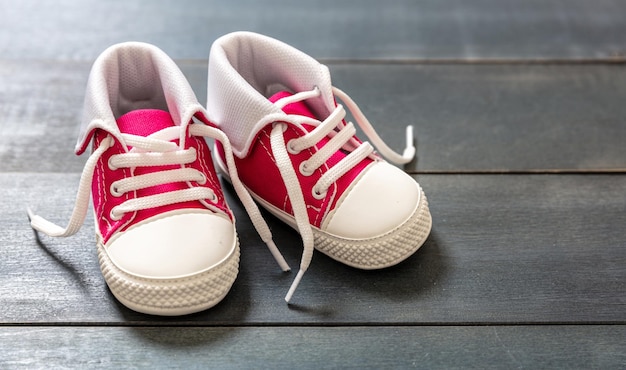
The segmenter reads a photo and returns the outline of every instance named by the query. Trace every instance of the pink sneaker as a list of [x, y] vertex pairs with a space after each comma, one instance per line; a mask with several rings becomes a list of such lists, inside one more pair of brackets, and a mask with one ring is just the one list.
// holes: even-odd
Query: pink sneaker
[[[232, 213], [227, 205], [214, 168], [210, 151], [203, 136], [208, 136], [225, 143], [227, 160], [233, 161], [228, 140], [222, 132], [211, 125], [183, 74], [166, 54], [154, 46], [141, 43], [125, 43], [111, 46], [94, 62], [86, 92], [83, 129], [76, 148], [77, 154], [82, 154], [93, 141], [93, 151], [86, 164], [81, 178], [75, 207], [67, 229], [57, 226], [29, 211], [32, 227], [51, 236], [68, 236], [76, 233], [84, 221], [91, 192], [96, 224], [95, 228], [99, 261], [106, 282], [117, 299], [129, 308], [140, 312], [159, 315], [183, 315], [203, 310], [213, 306], [224, 298], [237, 276], [239, 263], [239, 246]], [[245, 199], [250, 197], [240, 191], [244, 188], [235, 181], [238, 194]], [[258, 212], [250, 198], [247, 204], [256, 216]]]
[[[395, 265], [413, 254], [424, 243], [431, 229], [431, 219], [426, 198], [420, 186], [406, 173], [384, 161], [369, 143], [360, 141], [355, 135], [355, 125], [346, 122], [344, 107], [335, 103], [337, 98], [345, 104], [369, 139], [384, 157], [397, 164], [409, 162], [415, 155], [411, 126], [407, 130], [408, 146], [403, 155], [393, 152], [380, 138], [353, 101], [344, 93], [331, 85], [329, 70], [311, 57], [277, 40], [253, 33], [239, 32], [220, 37], [212, 46], [209, 61], [207, 109], [212, 119], [230, 140], [239, 176], [252, 195], [263, 207], [298, 231], [303, 239], [304, 251], [299, 272], [286, 297], [288, 302], [310, 262], [314, 248], [345, 264], [362, 269], [378, 269]], [[218, 166], [223, 173], [231, 169], [223, 163], [224, 152], [218, 142]]]

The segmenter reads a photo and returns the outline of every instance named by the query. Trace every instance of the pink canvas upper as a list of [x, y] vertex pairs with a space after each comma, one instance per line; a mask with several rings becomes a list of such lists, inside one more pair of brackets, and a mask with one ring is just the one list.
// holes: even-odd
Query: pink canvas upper
[[[280, 181], [268, 181], [268, 179], [280, 179], [281, 177], [273, 156], [270, 143], [270, 133], [273, 125], [268, 125], [261, 130], [253, 141], [247, 155], [243, 158], [235, 157], [235, 161], [241, 180], [251, 191], [278, 208], [292, 215], [293, 212], [285, 184]], [[301, 186], [307, 208], [310, 224], [320, 228], [327, 214], [334, 209], [342, 194], [348, 189], [363, 170], [374, 161], [370, 158], [366, 158], [337, 180], [329, 189], [325, 197], [321, 199], [315, 198], [312, 194], [313, 187], [324, 173], [347, 155], [344, 151], [339, 150], [322, 166], [309, 176], [302, 175], [298, 169], [301, 163], [311, 157], [315, 151], [323, 147], [331, 138], [325, 137], [313, 147], [296, 154], [290, 154], [290, 158]], [[282, 111], [289, 115], [293, 114], [310, 117], [320, 120], [327, 117], [317, 117], [305, 102], [296, 102], [285, 106]], [[284, 134], [285, 142], [300, 137], [313, 130], [315, 126], [304, 124], [300, 126], [289, 124]], [[292, 95], [291, 93], [284, 91], [272, 96], [269, 100], [274, 102], [284, 97]], [[223, 158], [221, 145], [217, 144], [219, 155]]]
[[[111, 217], [111, 210], [115, 207], [130, 199], [163, 193], [197, 186], [208, 187], [216, 194], [217, 199], [214, 203], [207, 199], [203, 200], [216, 209], [223, 212], [232, 218], [230, 211], [227, 206], [213, 164], [208, 146], [203, 138], [186, 135], [184, 149], [195, 148], [197, 155], [197, 160], [187, 166], [198, 170], [206, 175], [207, 181], [203, 184], [193, 182], [185, 183], [177, 182], [164, 184], [126, 193], [119, 197], [111, 195], [111, 184], [126, 177], [179, 168], [174, 166], [145, 167], [110, 169], [108, 163], [111, 156], [129, 151], [133, 148], [125, 146], [121, 141], [115, 140], [113, 147], [106, 151], [100, 159], [95, 170], [92, 185], [92, 193], [95, 215], [100, 233], [106, 243], [117, 231], [123, 231], [136, 224], [166, 212], [183, 209], [208, 209], [199, 201], [188, 201], [124, 214], [121, 219], [116, 220]], [[149, 109], [132, 111], [121, 116], [117, 121], [117, 127], [120, 133], [132, 134], [144, 137], [165, 128], [175, 125], [169, 113], [161, 110]], [[96, 129], [94, 137], [94, 150], [111, 134], [103, 129]], [[179, 140], [174, 140], [175, 144], [179, 144]]]

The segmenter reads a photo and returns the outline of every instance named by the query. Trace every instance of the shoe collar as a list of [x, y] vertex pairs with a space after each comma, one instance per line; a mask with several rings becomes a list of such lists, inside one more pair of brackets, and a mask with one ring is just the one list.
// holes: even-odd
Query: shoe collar
[[147, 107], [161, 109], [169, 112], [175, 124], [183, 127], [189, 124], [194, 116], [209, 125], [205, 110], [198, 102], [193, 90], [176, 64], [161, 50], [153, 45], [137, 42], [127, 42], [111, 46], [96, 59], [90, 73], [87, 85], [81, 130], [75, 149], [76, 154], [82, 154], [86, 149], [96, 129], [101, 129], [109, 133], [122, 143], [123, 141], [115, 120], [128, 111]]
[[308, 102], [315, 114], [324, 119], [334, 110], [335, 106], [329, 69], [304, 53], [284, 43], [269, 37], [250, 32], [236, 32], [221, 37], [213, 43], [210, 54], [207, 93], [207, 109], [210, 115], [209, 119], [217, 123], [230, 139], [234, 154], [240, 157], [246, 156], [258, 132], [269, 123], [286, 120], [287, 116], [281, 109], [270, 102], [268, 98], [279, 90], [288, 90], [292, 92], [308, 91], [317, 87], [321, 90], [320, 98], [312, 99]]

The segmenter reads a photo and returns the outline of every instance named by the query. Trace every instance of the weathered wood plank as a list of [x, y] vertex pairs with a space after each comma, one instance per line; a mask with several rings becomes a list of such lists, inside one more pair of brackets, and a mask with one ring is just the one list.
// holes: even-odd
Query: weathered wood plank
[[236, 327], [207, 328], [99, 327], [0, 327], [0, 345], [3, 349], [0, 366], [4, 368], [127, 368], [269, 368], [273, 369], [346, 368], [443, 368], [447, 369], [464, 368], [623, 368], [626, 364], [626, 328], [622, 325], [608, 326], [562, 326], [428, 327]]
[[403, 148], [404, 125], [413, 124], [417, 132], [418, 160], [409, 170], [442, 172], [469, 171], [549, 171], [626, 170], [626, 106], [622, 103], [626, 92], [623, 66], [526, 65], [451, 65], [365, 66], [343, 65], [333, 67], [335, 84], [347, 90], [361, 106], [387, 142], [395, 148]]
[[[347, 267], [317, 253], [290, 306], [284, 303], [283, 299], [294, 274], [281, 273], [255, 232], [241, 207], [227, 188], [230, 203], [236, 212], [242, 248], [241, 272], [232, 290], [223, 302], [213, 309], [189, 317], [162, 319], [133, 313], [116, 302], [105, 286], [97, 264], [93, 233], [93, 218], [89, 216], [82, 230], [73, 238], [53, 239], [43, 236], [39, 245], [27, 222], [25, 207], [29, 205], [55, 222], [64, 223], [70, 215], [78, 174], [0, 173], [0, 188], [3, 194], [0, 247], [0, 323], [122, 322], [137, 323], [201, 324], [334, 323], [368, 324], [375, 323], [626, 323], [626, 211], [626, 175], [581, 176], [575, 175], [498, 176], [494, 175], [424, 175], [418, 177], [429, 198], [434, 224], [430, 237], [418, 253], [398, 266], [380, 271], [362, 271]], [[298, 265], [302, 253], [298, 234], [273, 218], [267, 217], [277, 242], [291, 266]]]
[[[500, 0], [417, 2], [409, 0], [373, 1], [259, 2], [244, 0], [208, 4], [197, 0], [46, 2], [28, 0], [15, 3], [0, 2], [0, 295], [0, 368], [134, 367], [305, 368], [335, 367], [406, 368], [538, 368], [626, 368], [626, 230], [626, 175], [592, 175], [588, 172], [626, 172], [625, 76], [623, 65], [593, 64], [587, 62], [625, 59], [626, 3], [617, 0], [583, 1], [534, 0], [521, 2]], [[418, 132], [418, 162], [407, 170], [416, 173], [429, 198], [435, 226], [429, 240], [416, 255], [394, 268], [368, 272], [351, 269], [317, 253], [290, 307], [282, 299], [294, 275], [280, 272], [230, 190], [226, 192], [237, 216], [242, 252], [241, 273], [228, 297], [212, 310], [181, 318], [161, 318], [137, 314], [120, 305], [106, 289], [95, 255], [92, 215], [75, 237], [66, 239], [38, 238], [28, 226], [25, 209], [28, 204], [58, 223], [67, 221], [84, 159], [72, 155], [90, 63], [103, 49], [118, 41], [139, 40], [157, 44], [178, 61], [203, 103], [206, 96], [206, 60], [210, 43], [221, 34], [245, 28], [277, 37], [329, 63], [335, 84], [351, 94], [393, 148], [402, 147], [404, 124], [414, 123]], [[297, 233], [268, 215], [276, 241], [292, 267], [299, 263], [301, 247]], [[580, 172], [582, 175], [451, 175], [457, 172], [564, 172]], [[560, 63], [529, 63], [554, 59]]]
[[0, 4], [0, 57], [15, 59], [92, 59], [111, 44], [129, 40], [147, 41], [158, 45], [178, 59], [206, 59], [210, 45], [216, 38], [231, 31], [249, 30], [267, 34], [294, 45], [317, 57], [360, 59], [391, 59], [412, 58], [435, 59], [575, 59], [625, 57], [626, 25], [623, 21], [626, 4], [618, 0], [596, 0], [592, 4], [584, 0], [570, 0], [566, 2], [555, 0], [511, 1], [494, 0], [466, 1], [448, 0], [430, 1], [396, 0], [391, 1], [361, 0], [340, 1], [324, 0], [301, 2], [274, 0], [261, 2], [248, 0], [222, 2], [193, 0], [179, 1], [73, 1], [67, 0], [52, 2], [30, 0]]
[[[403, 146], [404, 125], [413, 124], [417, 130], [418, 162], [409, 171], [457, 172], [486, 171], [626, 171], [626, 104], [626, 74], [622, 65], [378, 65], [331, 64], [335, 84], [352, 95], [387, 142], [398, 150]], [[81, 62], [22, 62], [0, 61], [0, 171], [39, 172], [81, 172], [85, 159], [74, 157], [73, 152], [81, 114], [84, 91], [90, 64]], [[180, 62], [201, 102], [206, 100], [206, 62]]]

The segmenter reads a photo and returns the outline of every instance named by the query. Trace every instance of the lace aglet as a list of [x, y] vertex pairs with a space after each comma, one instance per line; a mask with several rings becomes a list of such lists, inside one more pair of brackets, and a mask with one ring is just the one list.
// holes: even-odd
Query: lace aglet
[[300, 269], [289, 290], [286, 296], [285, 295], [285, 300], [288, 304], [289, 303], [303, 276], [305, 271], [301, 269]]
[[35, 214], [30, 208], [27, 208], [27, 212], [30, 223], [32, 229], [38, 232], [42, 232], [47, 235], [52, 237], [67, 236], [73, 234], [74, 232], [68, 234], [67, 230], [47, 220], [40, 216]]
[[414, 130], [412, 125], [408, 125], [406, 128], [406, 147], [404, 151], [403, 152], [402, 157], [405, 162], [406, 163], [410, 162], [415, 156], [416, 152], [416, 149], [414, 145]]
[[27, 214], [31, 228], [36, 232], [40, 231], [36, 228], [37, 218], [41, 218], [40, 217], [36, 215], [30, 207], [27, 207]]
[[36, 215], [35, 214], [30, 207], [27, 207], [27, 214], [30, 222], [31, 220], [31, 223], [33, 219]]
[[282, 271], [286, 272], [291, 270], [290, 266], [288, 264], [278, 249], [273, 240], [270, 239], [270, 240], [266, 242], [266, 244], [271, 253], [280, 267], [281, 267]]

